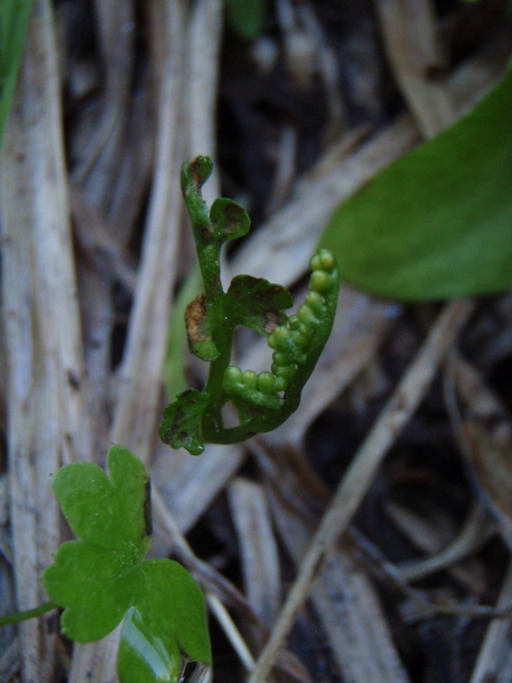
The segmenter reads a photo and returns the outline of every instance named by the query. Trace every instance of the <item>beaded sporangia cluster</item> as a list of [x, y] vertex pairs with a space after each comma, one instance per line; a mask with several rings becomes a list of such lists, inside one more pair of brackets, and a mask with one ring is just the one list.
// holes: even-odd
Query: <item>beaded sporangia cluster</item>
[[[249, 231], [250, 221], [244, 209], [230, 199], [216, 199], [209, 211], [202, 198], [201, 187], [211, 174], [213, 163], [208, 157], [201, 156], [182, 167], [181, 186], [192, 226], [204, 289], [188, 307], [185, 316], [189, 346], [193, 354], [210, 363], [208, 380], [202, 391], [191, 389], [182, 393], [165, 409], [160, 431], [162, 440], [174, 448], [185, 447], [193, 456], [202, 453], [205, 443], [227, 444], [242, 441], [257, 433], [273, 430], [288, 418], [298, 407], [303, 386], [311, 374], [330, 333], [335, 313], [339, 286], [339, 276], [334, 257], [328, 250], [320, 249], [310, 260], [312, 271], [305, 300], [294, 315], [288, 316], [282, 311], [293, 306], [293, 298], [286, 288], [263, 279], [240, 274], [233, 279], [226, 293], [223, 289], [220, 278], [220, 251], [224, 242], [244, 236]], [[245, 326], [267, 338], [268, 346], [273, 350], [271, 370], [259, 373], [229, 365], [234, 332], [237, 326]], [[236, 426], [225, 426], [222, 411], [228, 401], [235, 406], [239, 418]]]

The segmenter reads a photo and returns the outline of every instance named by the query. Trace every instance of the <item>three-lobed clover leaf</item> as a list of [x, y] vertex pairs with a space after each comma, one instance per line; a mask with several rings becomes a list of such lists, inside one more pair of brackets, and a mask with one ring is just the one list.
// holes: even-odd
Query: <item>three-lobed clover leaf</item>
[[60, 625], [64, 634], [78, 642], [90, 642], [104, 637], [124, 619], [118, 658], [118, 671], [122, 683], [137, 683], [159, 681], [177, 682], [181, 664], [181, 652], [190, 659], [209, 664], [211, 658], [203, 597], [195, 581], [181, 565], [168, 559], [143, 560], [150, 543], [151, 524], [149, 478], [143, 464], [126, 448], [115, 445], [109, 449], [107, 464], [108, 477], [96, 464], [76, 463], [61, 468], [51, 479], [54, 492], [71, 529], [81, 540], [65, 542], [55, 553], [54, 563], [43, 572], [42, 582], [52, 601], [64, 609]]

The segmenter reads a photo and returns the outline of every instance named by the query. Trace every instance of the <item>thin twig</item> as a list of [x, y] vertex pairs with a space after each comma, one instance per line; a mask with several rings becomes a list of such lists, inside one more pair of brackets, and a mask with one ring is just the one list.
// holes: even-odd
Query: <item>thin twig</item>
[[349, 529], [350, 539], [356, 546], [356, 553], [360, 556], [360, 560], [366, 570], [371, 572], [375, 577], [387, 583], [390, 587], [403, 595], [408, 599], [409, 603], [406, 607], [401, 609], [401, 614], [405, 621], [410, 623], [439, 614], [470, 618], [501, 619], [512, 619], [512, 603], [498, 607], [478, 604], [464, 605], [450, 598], [434, 600], [430, 598], [426, 592], [410, 586], [402, 575], [401, 569], [387, 560], [377, 547], [355, 529]]
[[234, 623], [229, 613], [221, 601], [214, 595], [208, 592], [207, 597], [208, 605], [212, 611], [245, 668], [250, 672], [254, 667], [255, 661], [247, 645], [243, 639], [238, 629]]

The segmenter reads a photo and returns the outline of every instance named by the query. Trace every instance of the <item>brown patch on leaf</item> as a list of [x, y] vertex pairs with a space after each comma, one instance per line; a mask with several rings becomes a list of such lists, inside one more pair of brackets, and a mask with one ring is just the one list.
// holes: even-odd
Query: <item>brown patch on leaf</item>
[[205, 299], [205, 295], [202, 291], [186, 308], [185, 313], [185, 322], [188, 339], [190, 344], [192, 345], [209, 340], [211, 338], [203, 331], [203, 326], [206, 318]]
[[224, 208], [224, 214], [226, 219], [225, 230], [228, 234], [233, 232], [240, 227], [240, 221], [243, 219], [245, 212], [242, 207], [238, 206], [234, 204], [230, 204]]
[[261, 282], [261, 278], [257, 278], [252, 276], [245, 276], [245, 283], [244, 283], [247, 289], [252, 289]]

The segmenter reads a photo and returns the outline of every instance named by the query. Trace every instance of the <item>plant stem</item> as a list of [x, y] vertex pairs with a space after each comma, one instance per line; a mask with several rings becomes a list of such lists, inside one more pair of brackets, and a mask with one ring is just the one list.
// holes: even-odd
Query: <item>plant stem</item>
[[59, 607], [53, 601], [49, 601], [37, 607], [27, 610], [10, 614], [2, 617], [0, 617], [0, 627], [20, 622], [43, 615], [45, 613]]

